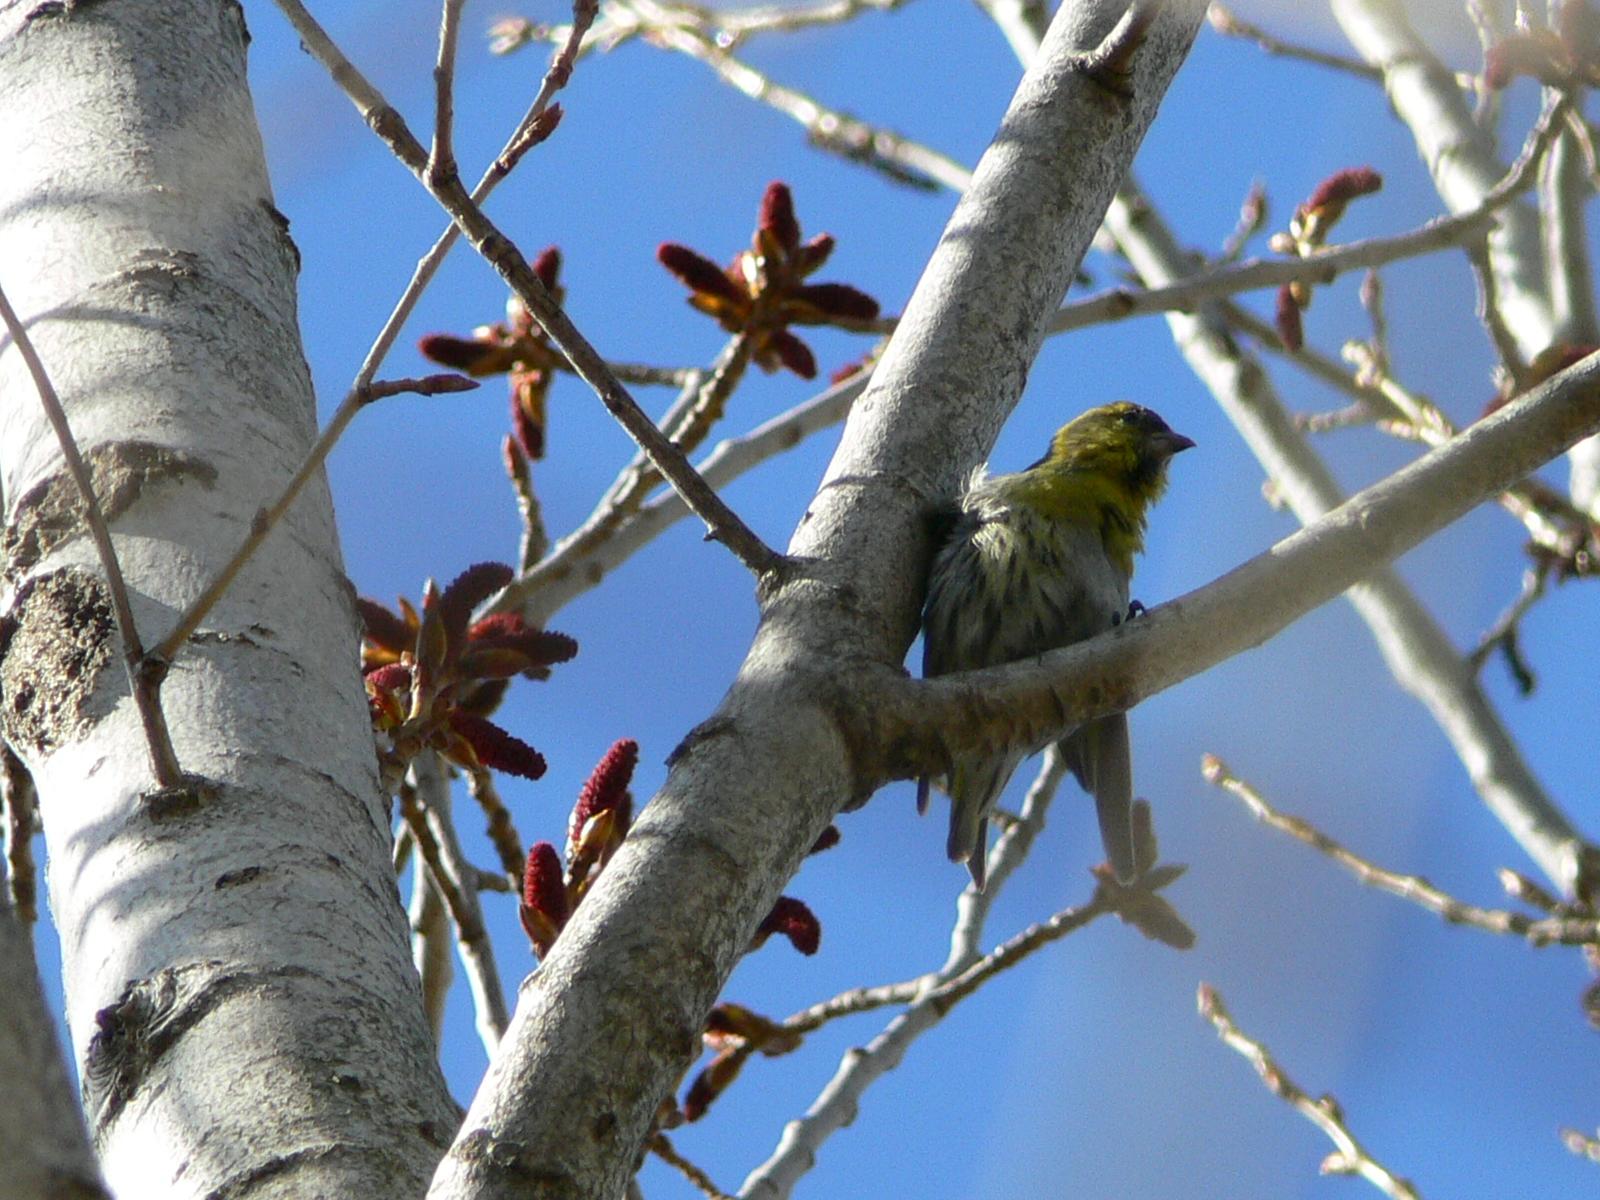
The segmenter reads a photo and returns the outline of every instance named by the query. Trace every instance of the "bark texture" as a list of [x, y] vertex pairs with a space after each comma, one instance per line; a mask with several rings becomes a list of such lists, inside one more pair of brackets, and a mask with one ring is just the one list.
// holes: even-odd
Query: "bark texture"
[[[0, 412], [5, 514], [3, 732], [37, 782], [49, 854], [50, 898], [62, 940], [69, 1025], [94, 1139], [110, 1184], [120, 1196], [417, 1194], [451, 1133], [455, 1114], [435, 1065], [388, 855], [389, 831], [356, 664], [356, 625], [325, 482], [315, 482], [177, 658], [162, 694], [180, 763], [194, 787], [158, 795], [127, 684], [101, 566], [79, 518], [77, 495], [15, 346], [0, 344]], [[215, 0], [106, 0], [91, 4], [37, 4], [0, 10], [0, 278], [49, 370], [106, 509], [143, 640], [158, 642], [302, 459], [315, 431], [314, 403], [298, 336], [294, 289], [298, 256], [271, 196], [245, 76], [245, 30], [238, 6]]]

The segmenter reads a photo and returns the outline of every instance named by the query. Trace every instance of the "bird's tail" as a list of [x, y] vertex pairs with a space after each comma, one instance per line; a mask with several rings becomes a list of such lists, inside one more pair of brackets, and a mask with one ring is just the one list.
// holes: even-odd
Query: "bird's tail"
[[1092, 721], [1057, 744], [1064, 760], [1082, 787], [1094, 797], [1103, 845], [1109, 862], [1119, 882], [1131, 883], [1137, 874], [1132, 818], [1133, 792], [1127, 715], [1119, 713]]
[[947, 852], [950, 861], [967, 863], [975, 887], [981, 892], [985, 886], [988, 818], [1018, 762], [1015, 757], [1004, 756], [996, 758], [966, 759], [956, 761], [946, 784], [952, 803]]

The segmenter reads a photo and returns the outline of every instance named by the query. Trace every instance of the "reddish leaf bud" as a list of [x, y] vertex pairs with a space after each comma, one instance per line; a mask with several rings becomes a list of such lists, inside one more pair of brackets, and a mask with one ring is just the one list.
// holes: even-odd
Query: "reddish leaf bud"
[[553, 291], [557, 288], [561, 261], [561, 254], [558, 247], [552, 245], [541, 251], [532, 264], [533, 271], [548, 291]]
[[817, 367], [814, 355], [805, 342], [784, 329], [776, 329], [770, 336], [770, 345], [780, 363], [801, 378], [809, 380], [816, 377]]
[[831, 234], [823, 233], [812, 238], [797, 250], [794, 256], [794, 268], [796, 276], [803, 278], [821, 267], [827, 260], [835, 247], [835, 239]]
[[636, 740], [624, 738], [616, 741], [596, 766], [581, 790], [570, 819], [567, 851], [570, 859], [578, 845], [585, 824], [599, 814], [617, 807], [624, 799], [638, 760], [639, 748]]
[[820, 947], [821, 928], [818, 920], [805, 903], [794, 897], [781, 896], [758, 928], [753, 946], [760, 946], [772, 934], [781, 934], [787, 938], [798, 952], [808, 956], [814, 955]]
[[553, 844], [538, 841], [530, 850], [525, 864], [520, 914], [524, 928], [541, 959], [545, 956], [570, 915], [565, 888], [563, 884], [561, 863]]
[[516, 573], [509, 565], [493, 562], [481, 562], [468, 567], [447, 586], [439, 602], [439, 615], [452, 652], [459, 653], [465, 638], [472, 611], [480, 604], [510, 583]]
[[693, 291], [735, 302], [743, 301], [747, 298], [743, 292], [718, 265], [685, 246], [669, 242], [660, 244], [657, 253], [658, 261]]
[[853, 286], [836, 283], [801, 285], [793, 290], [793, 298], [817, 310], [821, 320], [807, 323], [814, 323], [838, 319], [860, 321], [875, 320], [881, 310], [875, 299]]
[[1382, 176], [1368, 165], [1341, 169], [1322, 181], [1308, 199], [1304, 207], [1308, 209], [1321, 209], [1334, 205], [1343, 206], [1356, 197], [1377, 192], [1382, 186]]
[[526, 743], [490, 721], [461, 711], [451, 712], [449, 726], [468, 744], [482, 766], [530, 779], [539, 779], [548, 767], [543, 756]]
[[800, 229], [795, 215], [791, 191], [785, 183], [775, 181], [768, 186], [762, 200], [758, 218], [758, 230], [771, 233], [782, 250], [791, 255], [799, 248]]
[[414, 649], [416, 633], [415, 628], [381, 604], [366, 598], [357, 598], [357, 608], [363, 627], [363, 637], [374, 645], [396, 654]]

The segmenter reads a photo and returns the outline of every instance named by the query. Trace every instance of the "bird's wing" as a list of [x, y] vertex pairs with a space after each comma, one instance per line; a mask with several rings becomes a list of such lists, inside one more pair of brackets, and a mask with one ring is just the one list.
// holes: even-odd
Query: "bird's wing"
[[1137, 874], [1132, 821], [1132, 791], [1131, 754], [1126, 713], [1118, 713], [1091, 721], [1058, 744], [1064, 760], [1082, 787], [1094, 797], [1103, 844], [1110, 864], [1120, 882], [1130, 883]]

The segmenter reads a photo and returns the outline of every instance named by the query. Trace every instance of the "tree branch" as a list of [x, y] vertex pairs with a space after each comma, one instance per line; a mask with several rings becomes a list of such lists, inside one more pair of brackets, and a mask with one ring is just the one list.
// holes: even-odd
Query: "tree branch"
[[1239, 799], [1256, 820], [1307, 845], [1345, 868], [1361, 883], [1413, 903], [1449, 923], [1496, 934], [1520, 937], [1536, 948], [1554, 945], [1580, 946], [1600, 943], [1600, 925], [1592, 916], [1556, 915], [1538, 919], [1517, 911], [1481, 908], [1450, 895], [1420, 876], [1395, 872], [1364, 859], [1303, 819], [1280, 812], [1264, 800], [1256, 790], [1233, 774], [1220, 759], [1208, 753], [1202, 759], [1202, 773], [1207, 781]]
[[983, 457], [1016, 397], [1056, 306], [1203, 16], [1203, 4], [1181, 0], [1165, 4], [1130, 61], [1125, 89], [1114, 93], [1078, 70], [1077, 54], [1100, 43], [1126, 6], [1108, 2], [1064, 5], [1043, 55], [1025, 80], [921, 282], [792, 544], [796, 571], [763, 597], [762, 621], [743, 670], [716, 714], [691, 734], [672, 757], [670, 774], [528, 985], [492, 1070], [433, 1186], [435, 1197], [517, 1195], [535, 1168], [548, 1195], [610, 1199], [620, 1193], [656, 1109], [693, 1054], [705, 1014], [786, 880], [841, 805], [864, 800], [871, 785], [858, 768], [874, 750], [837, 698], [836, 684], [862, 662], [898, 663], [912, 635], [926, 550], [921, 511]]
[[27, 331], [0, 288], [0, 318], [27, 367], [83, 505], [83, 515], [105, 575], [108, 594], [123, 647], [123, 665], [144, 732], [155, 782], [162, 789], [182, 788], [184, 779], [160, 703], [160, 684], [163, 672], [149, 672], [122, 571], [89, 469], [78, 448], [63, 407]]
[[1249, 1060], [1270, 1092], [1292, 1106], [1323, 1132], [1334, 1143], [1336, 1150], [1322, 1161], [1321, 1170], [1324, 1174], [1358, 1175], [1393, 1200], [1420, 1200], [1419, 1194], [1409, 1180], [1396, 1176], [1371, 1156], [1349, 1130], [1341, 1108], [1331, 1095], [1314, 1099], [1290, 1079], [1263, 1044], [1243, 1033], [1233, 1021], [1220, 996], [1209, 984], [1201, 983], [1197, 997], [1199, 1011], [1214, 1027], [1224, 1043]]

